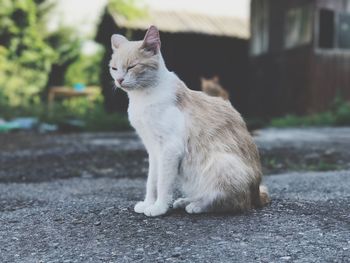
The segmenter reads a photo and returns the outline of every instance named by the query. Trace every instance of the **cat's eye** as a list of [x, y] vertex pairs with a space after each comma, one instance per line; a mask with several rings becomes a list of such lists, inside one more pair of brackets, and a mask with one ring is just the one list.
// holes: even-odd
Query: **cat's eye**
[[127, 66], [127, 71], [128, 71], [136, 66], [138, 64], [133, 65], [128, 67]]
[[112, 70], [117, 71], [117, 68], [115, 67], [111, 67]]

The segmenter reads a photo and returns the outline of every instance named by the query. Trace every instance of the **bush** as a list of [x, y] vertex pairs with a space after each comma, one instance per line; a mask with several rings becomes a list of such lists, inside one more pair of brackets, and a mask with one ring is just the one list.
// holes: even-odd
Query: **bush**
[[350, 102], [346, 102], [340, 99], [339, 99], [337, 100], [336, 100], [334, 112], [335, 112], [336, 120], [336, 124], [341, 126], [350, 125]]
[[37, 1], [29, 0], [2, 0], [0, 11], [0, 90], [1, 104], [5, 103], [11, 106], [28, 105], [39, 100], [38, 94], [46, 84], [48, 72], [50, 71], [52, 61], [55, 59], [55, 54], [53, 49], [45, 42], [40, 30], [41, 25], [39, 19]]
[[52, 124], [62, 125], [70, 120], [76, 120], [81, 121], [84, 125], [80, 128], [85, 131], [117, 131], [130, 129], [129, 123], [126, 117], [120, 114], [116, 113], [107, 113], [104, 109], [102, 96], [98, 95], [94, 100], [90, 102], [85, 98], [74, 98], [56, 103], [53, 107], [49, 112], [45, 112], [41, 115], [40, 119], [45, 122]]
[[2, 117], [8, 120], [18, 117], [36, 117], [41, 122], [58, 125], [60, 127], [66, 126], [67, 123], [72, 122], [81, 123], [82, 125], [78, 130], [85, 131], [117, 131], [130, 129], [128, 119], [123, 115], [116, 113], [107, 113], [104, 109], [102, 96], [99, 94], [94, 100], [90, 102], [85, 98], [74, 98], [57, 102], [49, 109], [47, 105], [39, 103], [34, 106], [10, 107], [4, 107], [0, 108]]
[[91, 55], [81, 55], [76, 62], [72, 63], [68, 68], [65, 77], [65, 84], [72, 87], [76, 83], [81, 83], [87, 85], [100, 85], [101, 61], [103, 57], [103, 50], [101, 50], [95, 54]]

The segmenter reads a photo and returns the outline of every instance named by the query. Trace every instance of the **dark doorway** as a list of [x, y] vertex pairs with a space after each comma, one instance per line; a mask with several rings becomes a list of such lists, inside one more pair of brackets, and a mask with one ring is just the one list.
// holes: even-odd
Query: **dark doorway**
[[334, 41], [335, 25], [334, 27], [335, 16], [334, 11], [325, 9], [321, 9], [320, 11], [319, 26], [319, 46], [320, 48], [329, 49], [334, 48], [335, 45]]

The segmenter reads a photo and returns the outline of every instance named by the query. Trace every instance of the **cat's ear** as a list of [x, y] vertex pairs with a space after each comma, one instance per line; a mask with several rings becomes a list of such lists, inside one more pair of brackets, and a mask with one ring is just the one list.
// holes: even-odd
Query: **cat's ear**
[[214, 82], [219, 83], [220, 81], [220, 79], [218, 75], [214, 75], [212, 79]]
[[120, 46], [122, 44], [128, 41], [124, 36], [118, 34], [114, 34], [113, 36], [112, 34], [111, 40], [111, 44], [112, 48], [114, 51], [118, 49]]
[[141, 48], [149, 52], [152, 52], [153, 55], [157, 54], [160, 51], [161, 43], [158, 28], [152, 25], [148, 30], [144, 38]]

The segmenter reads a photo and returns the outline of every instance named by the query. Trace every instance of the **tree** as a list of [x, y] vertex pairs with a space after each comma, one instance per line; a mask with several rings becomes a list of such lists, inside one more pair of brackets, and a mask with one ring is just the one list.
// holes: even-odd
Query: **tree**
[[49, 34], [46, 38], [46, 42], [54, 49], [56, 53], [56, 57], [53, 62], [51, 70], [49, 74], [47, 83], [46, 87], [46, 91], [52, 86], [59, 86], [64, 84], [65, 77], [67, 70], [71, 64], [75, 62], [79, 59], [81, 50], [82, 42], [77, 36], [77, 35], [73, 29], [65, 27], [63, 27], [54, 32]]
[[6, 103], [11, 106], [23, 106], [39, 100], [38, 94], [45, 85], [47, 81], [47, 75], [56, 56], [54, 50], [45, 41], [44, 37], [39, 30], [41, 26], [39, 12], [40, 5], [44, 1], [22, 0], [1, 0], [0, 19], [0, 95], [0, 103]]

